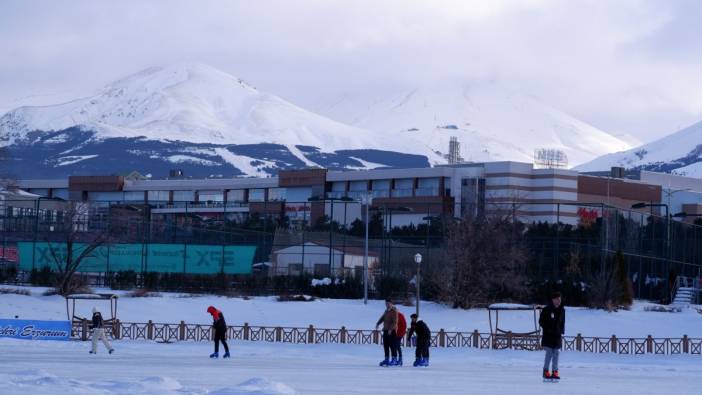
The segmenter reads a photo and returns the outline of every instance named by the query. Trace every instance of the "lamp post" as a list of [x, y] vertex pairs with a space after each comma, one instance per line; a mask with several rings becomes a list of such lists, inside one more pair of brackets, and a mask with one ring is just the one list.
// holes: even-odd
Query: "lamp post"
[[[666, 227], [666, 272], [669, 273], [670, 271], [671, 251], [670, 234], [670, 226], [671, 218], [669, 210], [669, 205], [664, 203], [645, 203], [642, 202], [631, 205], [631, 209], [639, 209], [647, 207], [665, 207]], [[666, 287], [666, 295], [669, 295], [669, 281], [665, 281]]]
[[416, 253], [414, 257], [414, 261], [415, 261], [417, 265], [417, 269], [415, 281], [416, 293], [416, 313], [419, 318], [420, 293], [420, 265], [422, 261], [422, 256], [420, 253]]
[[372, 192], [368, 191], [363, 195], [361, 197], [361, 203], [366, 206], [365, 213], [365, 238], [364, 249], [363, 272], [364, 303], [367, 305], [368, 299], [368, 256], [369, 234], [369, 208], [372, 203], [373, 199]]

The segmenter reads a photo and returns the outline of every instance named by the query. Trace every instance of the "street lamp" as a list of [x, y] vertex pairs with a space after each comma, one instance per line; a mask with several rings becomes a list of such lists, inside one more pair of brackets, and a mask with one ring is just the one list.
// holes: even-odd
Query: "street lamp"
[[420, 265], [422, 261], [422, 254], [418, 253], [414, 255], [414, 260], [417, 265], [417, 269], [415, 282], [416, 292], [416, 313], [419, 318], [420, 293]]
[[361, 203], [366, 206], [365, 215], [365, 240], [364, 249], [363, 272], [364, 303], [367, 304], [368, 300], [368, 255], [369, 233], [369, 208], [372, 203], [373, 199], [372, 192], [368, 191], [363, 195], [361, 197]]
[[[631, 208], [634, 209], [639, 209], [647, 207], [665, 207], [666, 227], [666, 272], [669, 273], [670, 271], [671, 251], [670, 234], [670, 226], [671, 218], [669, 210], [669, 205], [664, 203], [648, 203], [640, 202], [632, 205]], [[669, 281], [666, 281], [666, 295], [669, 295]]]

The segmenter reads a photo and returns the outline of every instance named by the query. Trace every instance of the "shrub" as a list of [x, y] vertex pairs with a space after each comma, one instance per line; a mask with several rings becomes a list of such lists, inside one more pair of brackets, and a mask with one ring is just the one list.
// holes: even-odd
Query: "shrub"
[[0, 288], [0, 294], [15, 294], [20, 295], [29, 296], [31, 295], [30, 291], [22, 289], [6, 288]]

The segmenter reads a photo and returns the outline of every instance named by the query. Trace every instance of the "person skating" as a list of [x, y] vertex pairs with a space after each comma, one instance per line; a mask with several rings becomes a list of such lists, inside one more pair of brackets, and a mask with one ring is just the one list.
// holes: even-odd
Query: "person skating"
[[92, 318], [92, 322], [90, 328], [92, 331], [92, 339], [91, 350], [88, 352], [91, 354], [97, 354], [97, 348], [98, 340], [101, 340], [110, 354], [114, 353], [114, 350], [111, 345], [105, 334], [103, 326], [103, 319], [101, 313], [94, 307], [92, 310], [93, 315]]
[[412, 366], [429, 366], [429, 350], [431, 338], [431, 332], [429, 328], [423, 320], [419, 320], [417, 314], [411, 314], [411, 325], [407, 335], [408, 342], [411, 341], [412, 334], [416, 335], [415, 361]]
[[[379, 366], [395, 366], [398, 364], [397, 355], [396, 341], [398, 325], [398, 313], [390, 298], [385, 300], [386, 309], [379, 319], [376, 324], [376, 330], [382, 323], [383, 327], [382, 331], [383, 337], [384, 360], [380, 362]], [[392, 360], [390, 360], [390, 354], [392, 354]]]
[[[561, 302], [561, 294], [555, 291], [551, 296], [550, 302], [542, 311], [539, 318], [539, 323], [543, 332], [541, 344], [545, 352], [545, 358], [543, 368], [543, 378], [551, 380], [559, 380], [560, 378], [558, 367], [559, 357], [559, 353], [562, 346], [562, 338], [565, 328], [565, 310]], [[548, 370], [550, 365], [551, 371]]]
[[395, 338], [395, 342], [394, 346], [397, 351], [398, 358], [397, 361], [396, 366], [403, 366], [402, 344], [405, 335], [407, 331], [407, 323], [405, 317], [399, 309], [397, 310], [398, 322], [398, 327]]
[[211, 314], [213, 319], [213, 328], [215, 333], [214, 338], [214, 353], [210, 355], [210, 358], [218, 358], [219, 354], [219, 342], [221, 341], [225, 351], [223, 358], [229, 358], [230, 356], [229, 349], [226, 340], [226, 336], [227, 326], [222, 312], [218, 310], [212, 306], [207, 307], [207, 312]]

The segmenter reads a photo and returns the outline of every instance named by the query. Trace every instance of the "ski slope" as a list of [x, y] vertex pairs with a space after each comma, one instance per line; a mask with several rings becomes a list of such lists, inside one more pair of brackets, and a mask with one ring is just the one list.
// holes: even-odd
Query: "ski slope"
[[[231, 342], [232, 360], [209, 360], [212, 345], [208, 343], [185, 343], [163, 344], [151, 342], [115, 341], [116, 354], [109, 355], [101, 348], [96, 356], [88, 355], [89, 343], [76, 341], [67, 342], [47, 341], [41, 342], [7, 339], [0, 339], [0, 393], [7, 395], [104, 394], [210, 394], [214, 395], [369, 394], [545, 394], [677, 394], [700, 394], [699, 379], [702, 375], [702, 359], [698, 356], [630, 356], [565, 352], [561, 354], [560, 370], [563, 380], [558, 384], [543, 383], [540, 377], [543, 353], [519, 351], [480, 351], [460, 349], [431, 349], [431, 367], [425, 368], [381, 368], [376, 365], [383, 355], [379, 346], [307, 345]], [[405, 360], [411, 360], [412, 349], [405, 349]]]

